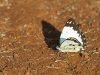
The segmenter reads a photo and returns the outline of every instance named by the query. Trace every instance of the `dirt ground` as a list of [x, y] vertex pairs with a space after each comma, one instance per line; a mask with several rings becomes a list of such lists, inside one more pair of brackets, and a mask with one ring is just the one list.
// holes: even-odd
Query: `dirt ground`
[[[0, 75], [100, 75], [100, 0], [0, 0]], [[73, 18], [76, 22], [77, 24], [81, 24], [80, 29], [81, 30], [82, 30], [86, 37], [87, 43], [87, 48], [85, 51], [76, 53], [64, 53], [58, 52], [55, 48], [59, 43], [59, 37], [62, 30], [66, 22], [69, 18]]]

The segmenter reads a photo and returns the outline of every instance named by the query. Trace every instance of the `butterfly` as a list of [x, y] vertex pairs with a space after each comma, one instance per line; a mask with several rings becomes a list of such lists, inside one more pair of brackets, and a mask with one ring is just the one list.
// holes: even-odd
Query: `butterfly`
[[85, 50], [86, 48], [86, 40], [85, 36], [82, 31], [81, 32], [79, 28], [79, 24], [77, 25], [75, 21], [71, 18], [66, 22], [66, 23], [61, 33], [60, 38], [60, 42], [59, 40], [60, 45], [56, 47], [59, 52], [78, 52], [82, 50]]

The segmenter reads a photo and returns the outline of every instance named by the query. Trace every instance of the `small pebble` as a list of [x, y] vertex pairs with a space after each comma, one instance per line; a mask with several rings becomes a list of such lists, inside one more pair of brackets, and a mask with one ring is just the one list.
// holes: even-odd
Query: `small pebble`
[[96, 50], [99, 52], [100, 52], [100, 47]]
[[90, 58], [89, 57], [89, 54], [88, 53], [84, 53], [85, 60], [86, 59]]
[[7, 36], [5, 35], [7, 34], [4, 33], [0, 34], [1, 37]]

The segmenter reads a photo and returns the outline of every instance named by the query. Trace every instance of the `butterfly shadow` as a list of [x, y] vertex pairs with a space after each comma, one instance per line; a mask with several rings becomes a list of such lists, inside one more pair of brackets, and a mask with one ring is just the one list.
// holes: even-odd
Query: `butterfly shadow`
[[50, 48], [54, 50], [56, 50], [56, 46], [60, 45], [59, 44], [59, 41], [61, 32], [59, 31], [49, 23], [43, 20], [42, 23], [42, 28], [43, 34], [45, 38], [46, 39], [44, 39], [46, 43], [48, 46], [48, 48]]

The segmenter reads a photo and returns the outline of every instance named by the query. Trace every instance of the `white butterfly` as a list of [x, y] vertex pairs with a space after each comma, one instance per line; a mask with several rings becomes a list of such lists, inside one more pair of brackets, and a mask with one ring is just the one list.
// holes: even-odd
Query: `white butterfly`
[[81, 50], [85, 50], [86, 48], [86, 40], [85, 36], [79, 29], [79, 25], [76, 25], [76, 23], [72, 18], [68, 20], [65, 26], [62, 31], [61, 35], [60, 36], [60, 46], [55, 47], [59, 50], [57, 51], [64, 52], [79, 52]]

